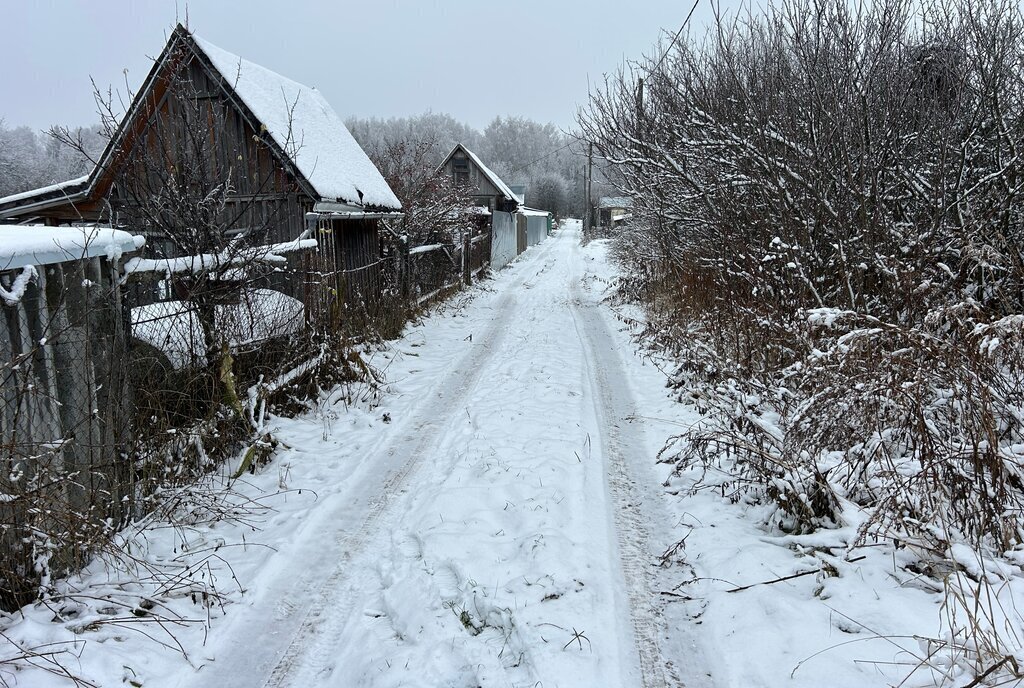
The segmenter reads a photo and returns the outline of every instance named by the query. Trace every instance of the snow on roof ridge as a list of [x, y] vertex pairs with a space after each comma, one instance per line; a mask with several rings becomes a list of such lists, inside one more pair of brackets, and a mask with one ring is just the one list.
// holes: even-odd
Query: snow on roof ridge
[[12, 202], [16, 202], [24, 200], [88, 182], [91, 174], [86, 175], [65, 181], [3, 197], [0, 197], [0, 205]]
[[192, 33], [192, 40], [213, 66], [224, 78], [238, 96], [267, 129], [277, 144], [291, 157], [297, 168], [323, 200], [336, 200], [355, 204], [400, 209], [401, 204], [379, 171], [352, 136], [341, 119], [318, 90], [295, 81], [219, 47]]

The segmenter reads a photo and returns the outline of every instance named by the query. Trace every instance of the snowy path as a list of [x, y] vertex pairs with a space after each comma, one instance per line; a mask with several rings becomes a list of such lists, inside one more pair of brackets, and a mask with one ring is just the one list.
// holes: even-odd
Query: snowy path
[[451, 321], [432, 324], [417, 347], [407, 335], [388, 371], [400, 393], [389, 425], [378, 424], [357, 453], [345, 447], [345, 430], [312, 432], [299, 421], [283, 422], [278, 435], [322, 465], [323, 496], [314, 508], [293, 514], [289, 539], [255, 571], [244, 602], [214, 627], [199, 671], [185, 670], [168, 686], [588, 686], [659, 687], [677, 684], [658, 645], [663, 633], [652, 594], [653, 558], [646, 529], [657, 501], [648, 443], [641, 425], [625, 420], [636, 412], [623, 357], [598, 303], [577, 231], [566, 229], [527, 253]]
[[[27, 606], [0, 624], [7, 639], [24, 647], [57, 648], [68, 670], [98, 686], [136, 685], [145, 688], [255, 687], [676, 688], [775, 686], [859, 688], [900, 684], [919, 665], [922, 686], [937, 682], [920, 657], [940, 628], [943, 588], [895, 564], [908, 554], [872, 547], [845, 561], [854, 526], [800, 535], [773, 531], [771, 507], [735, 500], [716, 491], [691, 492], [699, 469], [676, 476], [654, 460], [666, 437], [683, 432], [701, 418], [665, 387], [666, 376], [647, 358], [633, 355], [634, 344], [602, 297], [615, 276], [602, 243], [579, 246], [579, 225], [563, 229], [504, 269], [407, 328], [404, 337], [374, 353], [372, 362], [389, 380], [379, 403], [347, 399], [341, 387], [309, 414], [269, 420], [280, 446], [271, 464], [235, 483], [228, 503], [239, 505], [237, 520], [199, 506], [172, 527], [156, 523], [132, 541], [135, 560], [174, 574], [170, 584], [96, 559], [85, 571], [60, 583], [70, 596]], [[47, 672], [47, 665], [11, 667], [0, 662], [0, 683], [30, 688], [73, 685]], [[668, 568], [652, 565], [680, 539]]]

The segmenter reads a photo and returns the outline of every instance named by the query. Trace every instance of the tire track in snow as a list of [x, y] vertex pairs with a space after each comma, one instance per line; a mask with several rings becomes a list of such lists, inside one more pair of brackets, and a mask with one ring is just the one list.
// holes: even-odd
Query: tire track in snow
[[601, 432], [600, 441], [605, 462], [606, 480], [610, 494], [620, 562], [629, 605], [629, 611], [642, 685], [646, 688], [666, 688], [683, 684], [676, 679], [667, 678], [667, 664], [661, 652], [659, 639], [664, 632], [652, 590], [652, 563], [646, 520], [641, 509], [644, 499], [629, 466], [627, 448], [645, 446], [639, 438], [630, 438], [635, 431], [626, 419], [635, 413], [635, 404], [616, 344], [596, 304], [585, 304], [580, 289], [583, 276], [577, 268], [581, 249], [577, 246], [573, 252], [569, 291], [569, 306], [581, 342], [598, 422]]
[[341, 529], [335, 534], [342, 550], [338, 563], [314, 593], [310, 602], [295, 609], [292, 613], [301, 613], [302, 620], [263, 684], [264, 688], [282, 688], [289, 685], [299, 685], [295, 681], [303, 668], [316, 673], [330, 670], [332, 652], [349, 621], [358, 597], [358, 591], [346, 586], [352, 562], [374, 538], [414, 476], [422, 466], [425, 452], [436, 446], [440, 435], [456, 416], [463, 414], [462, 403], [478, 382], [482, 371], [500, 349], [510, 330], [508, 326], [516, 311], [518, 290], [531, 287], [541, 273], [551, 267], [547, 258], [555, 241], [549, 241], [542, 245], [542, 250], [530, 259], [525, 273], [503, 288], [505, 292], [495, 305], [496, 315], [484, 332], [474, 337], [474, 346], [436, 387], [442, 392], [420, 406], [409, 430], [396, 437], [376, 452], [392, 458], [404, 455], [401, 466], [384, 480], [378, 493], [356, 529]]

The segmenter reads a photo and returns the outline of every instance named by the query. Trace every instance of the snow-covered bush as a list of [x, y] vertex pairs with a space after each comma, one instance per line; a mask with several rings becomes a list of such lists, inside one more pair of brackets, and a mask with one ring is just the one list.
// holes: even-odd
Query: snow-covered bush
[[679, 397], [706, 412], [706, 422], [673, 441], [661, 457], [683, 470], [697, 465], [710, 469], [701, 485], [777, 506], [769, 526], [796, 533], [833, 525], [857, 525], [861, 543], [885, 540], [913, 548], [923, 562], [957, 562], [953, 549], [965, 543], [980, 556], [1002, 556], [1024, 549], [1024, 341], [1024, 219], [1021, 214], [1024, 173], [1024, 17], [1014, 1], [915, 3], [893, 0], [857, 6], [837, 0], [792, 0], [739, 20], [722, 18], [703, 41], [685, 39], [609, 78], [580, 117], [581, 128], [622, 177], [622, 192], [634, 197], [634, 231], [615, 248], [624, 268], [623, 294], [647, 304], [649, 341], [679, 361], [675, 376]]

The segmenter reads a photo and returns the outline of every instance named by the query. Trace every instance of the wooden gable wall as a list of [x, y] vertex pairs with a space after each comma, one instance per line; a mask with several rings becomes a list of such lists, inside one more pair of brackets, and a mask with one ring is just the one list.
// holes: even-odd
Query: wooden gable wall
[[[168, 63], [167, 73], [158, 77], [134, 125], [126, 132], [124, 145], [97, 186], [98, 195], [109, 196], [118, 223], [146, 233], [146, 222], [134, 206], [151, 189], [162, 185], [161, 177], [172, 175], [182, 148], [189, 151], [187, 162], [195, 164], [195, 156], [203, 155], [201, 176], [208, 180], [232, 185], [224, 221], [237, 231], [252, 227], [269, 228], [269, 235], [254, 238], [259, 242], [273, 243], [295, 239], [304, 229], [304, 213], [312, 209], [314, 199], [292, 172], [284, 166], [269, 144], [269, 134], [257, 126], [222, 85], [218, 76], [185, 46], [181, 46], [182, 55]], [[202, 142], [188, 141], [198, 131], [208, 137]], [[156, 245], [161, 237], [150, 236]]]
[[232, 190], [225, 215], [234, 229], [268, 226], [269, 234], [257, 240], [273, 243], [294, 239], [305, 229], [304, 214], [311, 210], [315, 201], [310, 190], [282, 162], [268, 133], [261, 128], [222, 84], [218, 75], [193, 52], [185, 35], [168, 46], [130, 109], [120, 135], [120, 145], [108, 152], [88, 197], [70, 202], [56, 202], [50, 207], [26, 212], [25, 217], [35, 217], [50, 225], [84, 221], [110, 223], [147, 236], [149, 254], [175, 255], [167, 241], [147, 229], [147, 221], [135, 203], [159, 185], [157, 178], [180, 164], [169, 141], [186, 133], [184, 118], [197, 116], [205, 120], [204, 132], [208, 177], [230, 183]]

